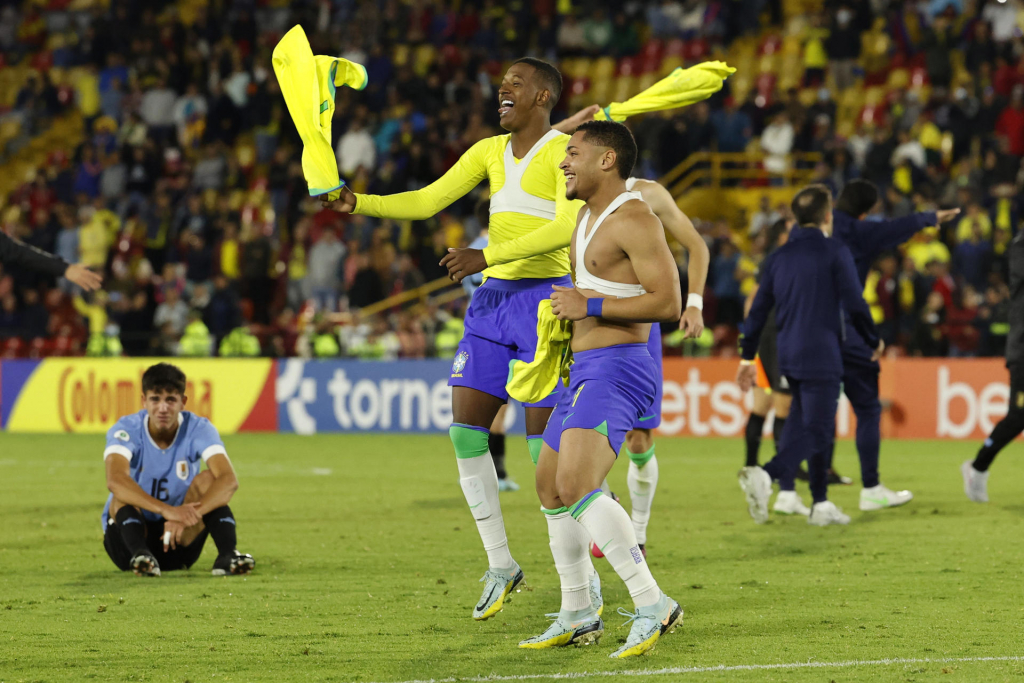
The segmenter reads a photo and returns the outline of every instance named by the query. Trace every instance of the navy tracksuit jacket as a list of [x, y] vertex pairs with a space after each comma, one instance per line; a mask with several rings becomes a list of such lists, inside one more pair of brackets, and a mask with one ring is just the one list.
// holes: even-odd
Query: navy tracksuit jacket
[[[843, 368], [842, 341], [856, 335], [870, 348], [877, 347], [879, 339], [863, 296], [852, 253], [838, 240], [827, 238], [818, 228], [793, 229], [786, 244], [773, 252], [764, 262], [759, 288], [749, 315], [742, 325], [740, 345], [743, 359], [753, 360], [767, 316], [774, 306], [778, 330], [779, 365], [781, 374], [793, 393], [793, 401], [785, 433], [786, 451], [808, 455], [812, 493], [816, 503], [827, 499], [826, 477]], [[776, 479], [792, 478], [790, 464], [778, 455], [764, 468]]]
[[[860, 461], [863, 486], [869, 488], [879, 484], [878, 462], [879, 458], [881, 409], [878, 386], [879, 364], [871, 359], [874, 348], [867, 345], [861, 336], [848, 334], [842, 344], [843, 374], [843, 389], [857, 417], [856, 444]], [[935, 212], [920, 213], [893, 220], [877, 221], [862, 221], [841, 211], [833, 211], [833, 239], [847, 246], [853, 258], [862, 292], [871, 265], [879, 255], [905, 242], [923, 228], [938, 224]], [[848, 314], [844, 313], [847, 326], [852, 323]]]

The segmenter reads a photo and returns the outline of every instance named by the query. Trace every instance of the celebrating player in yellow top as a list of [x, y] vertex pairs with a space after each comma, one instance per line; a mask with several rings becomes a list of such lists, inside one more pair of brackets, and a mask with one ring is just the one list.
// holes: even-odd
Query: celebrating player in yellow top
[[[563, 81], [556, 67], [540, 60], [525, 57], [512, 64], [505, 74], [498, 92], [500, 125], [510, 133], [476, 142], [443, 177], [423, 189], [388, 196], [358, 195], [344, 187], [339, 200], [323, 204], [337, 211], [397, 219], [421, 220], [436, 214], [487, 178], [490, 185], [489, 247], [476, 254], [486, 279], [474, 295], [466, 315], [465, 332], [452, 366], [449, 383], [453, 388], [453, 424], [450, 429], [464, 494], [477, 524], [489, 561], [483, 593], [472, 614], [476, 620], [487, 619], [500, 611], [508, 594], [523, 580], [523, 573], [509, 552], [498, 496], [498, 481], [488, 450], [488, 431], [498, 410], [509, 398], [505, 387], [511, 361], [534, 361], [538, 339], [538, 304], [550, 297], [553, 285], [572, 286], [567, 246], [582, 202], [566, 199], [566, 180], [559, 168], [569, 136], [552, 129], [549, 116], [560, 95]], [[525, 406], [528, 444], [535, 463], [540, 450], [542, 433], [558, 395]]]

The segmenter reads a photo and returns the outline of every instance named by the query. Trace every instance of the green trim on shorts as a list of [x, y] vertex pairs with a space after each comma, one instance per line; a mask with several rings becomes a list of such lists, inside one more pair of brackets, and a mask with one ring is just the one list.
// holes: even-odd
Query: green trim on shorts
[[539, 456], [543, 446], [543, 440], [542, 436], [538, 435], [536, 436], [527, 436], [527, 443], [531, 460], [535, 466], [538, 464]]
[[564, 506], [556, 509], [547, 509], [542, 506], [541, 510], [545, 515], [552, 516], [560, 514], [569, 512], [569, 508]]
[[608, 425], [606, 420], [605, 420], [593, 429], [607, 438], [608, 435]]

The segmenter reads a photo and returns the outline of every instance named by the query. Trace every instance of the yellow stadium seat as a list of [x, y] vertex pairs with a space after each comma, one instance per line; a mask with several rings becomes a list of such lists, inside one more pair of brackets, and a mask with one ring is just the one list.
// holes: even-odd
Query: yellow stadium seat
[[660, 77], [664, 77], [668, 75], [677, 68], [685, 66], [685, 62], [681, 56], [670, 55], [666, 55], [662, 60], [658, 73]]
[[415, 73], [421, 77], [425, 77], [436, 58], [436, 49], [431, 44], [424, 44], [417, 47], [413, 55], [413, 62], [412, 66]]
[[608, 56], [599, 58], [592, 63], [590, 74], [591, 78], [595, 80], [605, 78], [610, 78], [614, 76], [616, 68], [616, 60]]

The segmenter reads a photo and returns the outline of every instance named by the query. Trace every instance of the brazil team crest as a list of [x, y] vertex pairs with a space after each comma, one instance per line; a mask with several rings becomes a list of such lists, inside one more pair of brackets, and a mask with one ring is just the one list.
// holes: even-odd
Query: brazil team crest
[[461, 373], [465, 367], [469, 357], [468, 353], [465, 351], [460, 351], [455, 357], [452, 368], [452, 373], [453, 375]]

